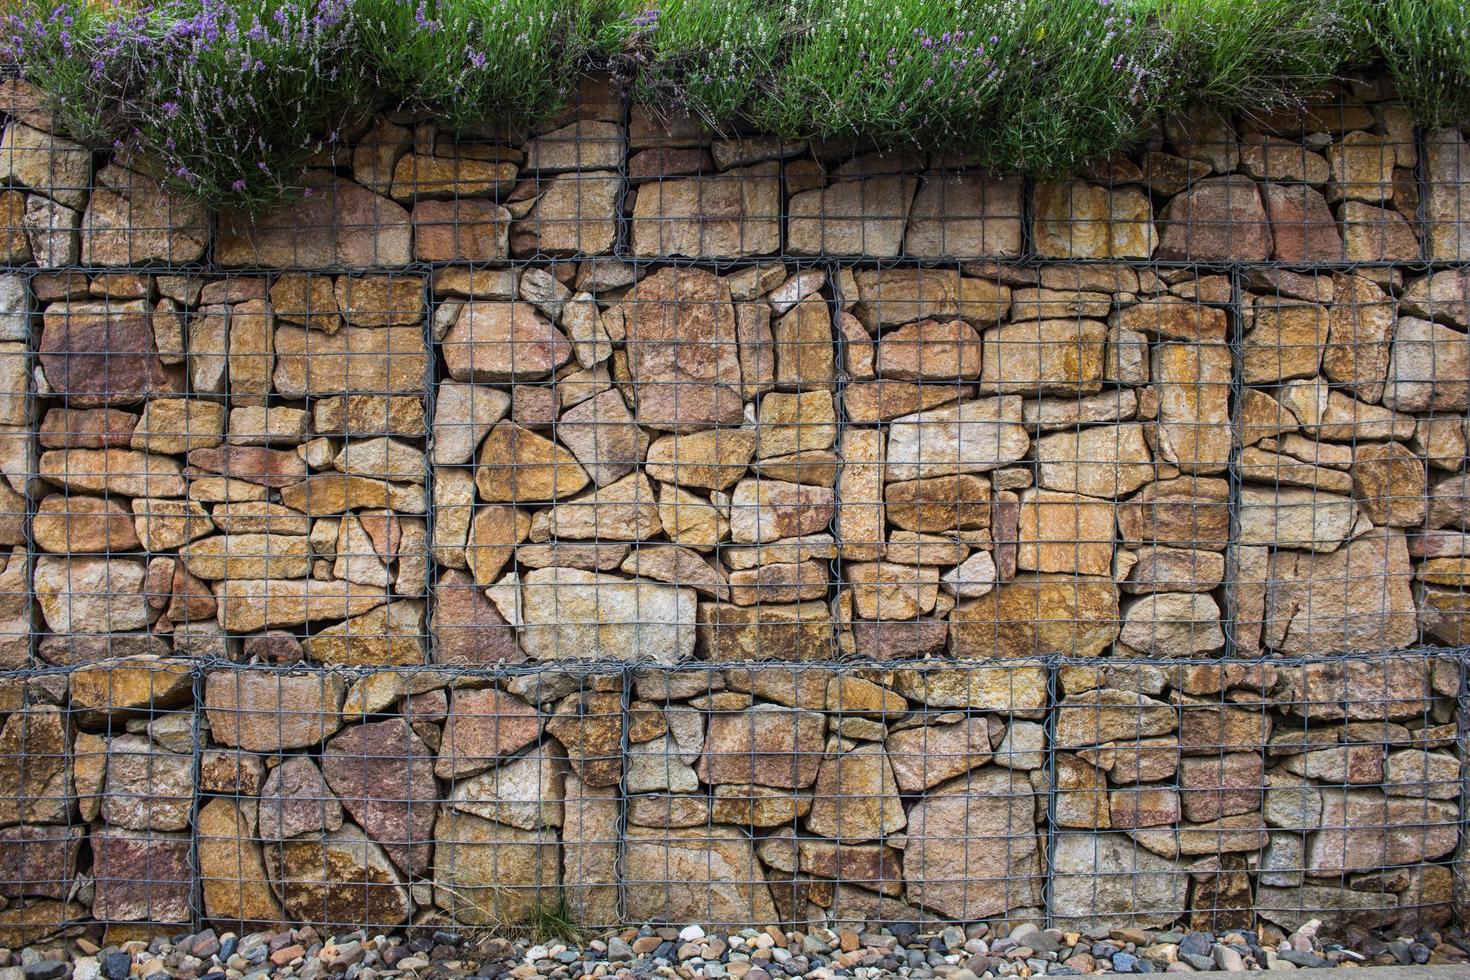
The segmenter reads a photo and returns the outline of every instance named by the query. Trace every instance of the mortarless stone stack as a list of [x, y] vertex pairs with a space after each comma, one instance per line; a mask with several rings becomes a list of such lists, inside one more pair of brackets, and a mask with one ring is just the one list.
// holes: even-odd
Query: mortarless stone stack
[[0, 945], [19, 945], [86, 918], [123, 930], [183, 922], [498, 925], [561, 905], [579, 923], [992, 920], [1228, 928], [1320, 918], [1410, 929], [1445, 921], [1464, 896], [1460, 824], [1463, 662], [1470, 380], [1470, 193], [1462, 134], [1416, 134], [1388, 91], [1363, 81], [1298, 114], [1171, 121], [1152, 144], [1058, 184], [984, 175], [950, 155], [711, 136], [683, 120], [662, 120], [595, 87], [530, 138], [457, 137], [425, 119], [379, 116], [305, 176], [307, 195], [259, 218], [207, 215], [151, 178], [146, 164], [95, 159], [18, 98], [0, 140], [5, 271], [0, 277], [0, 669]]

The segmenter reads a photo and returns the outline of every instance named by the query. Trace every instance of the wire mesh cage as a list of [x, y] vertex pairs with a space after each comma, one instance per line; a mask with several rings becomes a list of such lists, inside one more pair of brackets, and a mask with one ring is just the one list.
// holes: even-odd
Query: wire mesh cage
[[1470, 404], [1470, 281], [1460, 263], [1463, 135], [1416, 132], [1384, 86], [1365, 80], [1295, 114], [1171, 120], [1148, 146], [1058, 183], [979, 173], [961, 156], [708, 133], [589, 86], [563, 115], [535, 133], [452, 133], [423, 118], [381, 113], [305, 175], [301, 197], [263, 215], [206, 214], [138, 162], [92, 154], [31, 109], [10, 116], [0, 150], [7, 249], [0, 298], [0, 840], [0, 945], [77, 929], [303, 921], [347, 929], [431, 923], [506, 929], [550, 913], [581, 925], [1015, 922], [1291, 929], [1310, 919], [1411, 932], [1447, 923], [1462, 903], [1467, 410]]

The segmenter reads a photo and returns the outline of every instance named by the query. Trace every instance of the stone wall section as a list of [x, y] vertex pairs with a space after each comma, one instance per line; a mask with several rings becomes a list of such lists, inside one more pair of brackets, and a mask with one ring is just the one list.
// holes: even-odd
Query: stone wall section
[[1464, 135], [1414, 132], [1389, 92], [1364, 81], [1292, 116], [1171, 121], [1148, 147], [1056, 184], [977, 174], [961, 157], [709, 135], [589, 88], [541, 133], [457, 137], [422, 119], [381, 115], [309, 173], [306, 196], [258, 219], [205, 213], [159, 186], [145, 162], [96, 159], [29, 109], [6, 120], [0, 159], [0, 669], [0, 945], [15, 945], [89, 918], [121, 931], [184, 921], [496, 925], [563, 903], [581, 923], [1010, 920], [1237, 928], [1317, 917], [1406, 928], [1444, 921], [1464, 898], [1461, 832], [1470, 316]]
[[1382, 926], [1412, 932], [1463, 913], [1461, 665], [1455, 658], [1401, 655], [1293, 664], [1268, 661], [1032, 663], [879, 667], [781, 664], [685, 667], [636, 666], [469, 674], [425, 668], [346, 672], [135, 658], [14, 683], [0, 735], [0, 838], [6, 840], [0, 937], [15, 946], [94, 917], [119, 936], [201, 919], [227, 927], [285, 920], [384, 928], [427, 923], [498, 926], [556, 907], [588, 927], [630, 922], [748, 924], [1048, 920], [1073, 927], [1250, 928], [1261, 920], [1289, 930], [1316, 916], [1333, 931]]

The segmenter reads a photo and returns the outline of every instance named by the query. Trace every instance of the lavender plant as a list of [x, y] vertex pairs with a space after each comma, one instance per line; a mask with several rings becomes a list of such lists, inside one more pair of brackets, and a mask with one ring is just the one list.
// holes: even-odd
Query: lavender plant
[[95, 145], [108, 145], [129, 130], [120, 94], [127, 87], [117, 75], [128, 38], [145, 27], [147, 14], [80, 0], [22, 0], [0, 18], [3, 34], [0, 56], [10, 70], [26, 78], [44, 92], [62, 129], [76, 138]]
[[1372, 23], [1375, 38], [1400, 93], [1416, 118], [1427, 127], [1470, 124], [1470, 15], [1463, 0], [1385, 0]]
[[1168, 52], [1158, 31], [1114, 0], [1031, 0], [1018, 6], [1022, 22], [1014, 34], [1018, 51], [1009, 65], [1010, 80], [1002, 87], [989, 132], [972, 131], [965, 134], [966, 145], [994, 168], [1026, 171], [1042, 177], [1073, 176], [1082, 167], [1139, 141], [1155, 121], [1160, 103], [1160, 71]]
[[211, 205], [257, 209], [292, 191], [304, 166], [382, 103], [433, 113], [446, 126], [466, 129], [485, 122], [527, 128], [556, 109], [586, 70], [610, 64], [636, 99], [671, 112], [691, 113], [718, 130], [752, 124], [784, 137], [843, 138], [965, 152], [993, 169], [1057, 177], [1138, 139], [1158, 113], [1201, 101], [1230, 112], [1294, 104], [1355, 61], [1381, 55], [1418, 120], [1432, 126], [1470, 122], [1470, 18], [1461, 0], [143, 0], [0, 0], [0, 71], [17, 70], [50, 95], [52, 108], [72, 135], [108, 148]]
[[1370, 0], [1128, 0], [1137, 16], [1153, 18], [1167, 37], [1171, 63], [1166, 86], [1169, 110], [1192, 103], [1209, 105], [1223, 112], [1260, 111], [1297, 105], [1335, 78], [1344, 64], [1362, 56], [1363, 12]]
[[365, 109], [360, 59], [349, 57], [350, 9], [343, 0], [177, 0], [132, 11], [86, 12], [84, 0], [69, 10], [70, 30], [47, 25], [55, 17], [38, 2], [22, 15], [20, 70], [48, 92], [55, 106], [83, 136], [110, 139], [119, 157], [212, 206], [256, 211], [295, 189], [307, 160], [336, 141], [346, 124]]
[[432, 112], [453, 129], [489, 122], [524, 128], [559, 107], [575, 84], [590, 37], [590, 4], [565, 0], [355, 0], [357, 43], [378, 87], [387, 100], [407, 108]]
[[1149, 109], [1149, 45], [1143, 30], [1107, 0], [813, 0], [797, 8], [791, 52], [758, 115], [763, 124], [782, 134], [828, 137], [863, 136], [885, 144], [908, 143], [970, 151], [998, 168], [1050, 174], [1111, 151], [1134, 137]]
[[683, 113], [700, 119], [714, 131], [724, 131], [750, 110], [762, 88], [769, 86], [781, 43], [780, 12], [775, 0], [729, 0], [717, 4], [702, 0], [665, 0], [655, 7], [640, 0], [621, 0], [620, 7], [605, 20], [598, 46], [610, 55], [616, 76], [639, 102], [672, 113]]

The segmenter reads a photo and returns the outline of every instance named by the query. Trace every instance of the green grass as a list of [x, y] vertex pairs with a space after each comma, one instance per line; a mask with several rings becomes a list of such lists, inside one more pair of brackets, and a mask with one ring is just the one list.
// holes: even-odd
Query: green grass
[[1461, 0], [1383, 0], [1373, 27], [1375, 40], [1402, 97], [1417, 121], [1429, 127], [1465, 124], [1470, 121], [1470, 14]]
[[569, 904], [564, 895], [559, 895], [555, 902], [539, 903], [533, 907], [527, 921], [526, 930], [530, 938], [536, 943], [545, 943], [556, 941], [575, 943], [582, 941], [582, 931], [577, 925]]
[[380, 92], [388, 102], [414, 110], [432, 112], [454, 130], [483, 122], [524, 128], [558, 108], [576, 82], [589, 39], [591, 6], [566, 0], [354, 0], [356, 42]]

